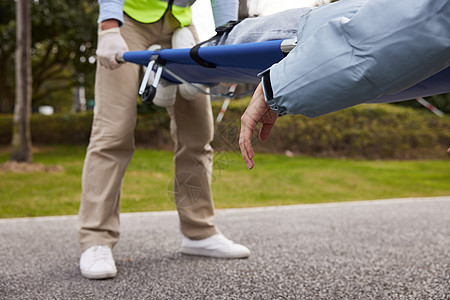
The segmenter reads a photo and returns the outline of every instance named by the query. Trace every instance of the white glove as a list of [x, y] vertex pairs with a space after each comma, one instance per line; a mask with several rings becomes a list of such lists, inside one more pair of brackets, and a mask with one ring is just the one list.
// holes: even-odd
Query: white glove
[[128, 51], [128, 47], [125, 41], [121, 35], [119, 27], [114, 27], [103, 31], [99, 31], [98, 36], [98, 44], [96, 52], [98, 58], [101, 66], [111, 70], [116, 69], [122, 65], [118, 62], [117, 63], [116, 57], [117, 53], [122, 53]]
[[183, 98], [189, 101], [197, 100], [200, 94], [201, 96], [202, 92], [195, 88], [196, 87], [204, 91], [209, 93], [209, 90], [207, 91], [208, 87], [208, 86], [201, 84], [195, 84], [189, 85], [184, 83], [179, 85], [178, 90], [178, 91]]
[[163, 78], [161, 78], [154, 98], [153, 101], [154, 104], [161, 107], [168, 107], [174, 105], [176, 97], [177, 88], [177, 84], [174, 84], [169, 82]]

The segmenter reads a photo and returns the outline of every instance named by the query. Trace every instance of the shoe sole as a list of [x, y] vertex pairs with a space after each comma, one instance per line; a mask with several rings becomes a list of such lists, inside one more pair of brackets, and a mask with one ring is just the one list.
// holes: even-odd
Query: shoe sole
[[107, 279], [116, 277], [117, 273], [117, 271], [110, 272], [106, 273], [97, 273], [85, 272], [81, 271], [81, 275], [86, 278], [91, 279]]
[[236, 258], [234, 259], [243, 258], [247, 258], [251, 255], [249, 254], [238, 254], [232, 255], [221, 253], [223, 252], [212, 251], [201, 249], [185, 247], [181, 248], [181, 253], [186, 255], [197, 256], [203, 256], [219, 258], [227, 258], [231, 259]]

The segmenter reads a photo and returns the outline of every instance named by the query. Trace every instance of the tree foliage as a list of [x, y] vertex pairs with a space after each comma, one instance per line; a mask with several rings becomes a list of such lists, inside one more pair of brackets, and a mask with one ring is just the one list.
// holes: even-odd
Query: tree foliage
[[[33, 105], [47, 104], [51, 99], [56, 97], [61, 90], [70, 93], [72, 87], [79, 84], [80, 80], [92, 84], [95, 68], [94, 59], [96, 44], [96, 32], [97, 28], [96, 21], [98, 14], [97, 1], [81, 0], [29, 0], [31, 5], [32, 27], [32, 47], [31, 51], [32, 61], [33, 87]], [[16, 28], [15, 17], [15, 1], [7, 0], [0, 0], [0, 34], [1, 38], [0, 49], [0, 113], [12, 112], [14, 103], [14, 75], [15, 33]]]

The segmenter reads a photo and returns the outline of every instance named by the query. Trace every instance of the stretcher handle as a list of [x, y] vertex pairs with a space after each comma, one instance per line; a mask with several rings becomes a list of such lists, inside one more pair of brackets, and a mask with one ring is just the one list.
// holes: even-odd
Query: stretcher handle
[[152, 71], [153, 66], [155, 62], [154, 60], [151, 60], [148, 65], [146, 71], [144, 75], [144, 77], [141, 83], [139, 91], [139, 95], [141, 95], [143, 94], [148, 83], [149, 78]]
[[123, 57], [124, 55], [124, 53], [122, 52], [120, 52], [116, 54], [116, 61], [119, 63], [124, 63], [126, 62]]
[[282, 52], [286, 54], [290, 52], [297, 44], [297, 40], [295, 39], [286, 39], [281, 42], [280, 49]]

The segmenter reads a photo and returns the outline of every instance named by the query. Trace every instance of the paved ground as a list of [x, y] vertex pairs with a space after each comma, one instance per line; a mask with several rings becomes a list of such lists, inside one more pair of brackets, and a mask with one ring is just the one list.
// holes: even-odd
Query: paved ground
[[184, 256], [178, 253], [180, 239], [177, 216], [174, 212], [131, 214], [122, 214], [122, 239], [114, 251], [119, 273], [113, 280], [92, 281], [81, 277], [78, 268], [79, 251], [76, 239], [76, 217], [66, 217], [0, 220], [0, 299], [450, 299], [450, 197], [386, 200], [335, 204], [292, 206], [260, 209], [218, 210], [216, 222], [227, 236], [245, 244], [253, 251], [250, 259], [234, 260], [214, 259]]

